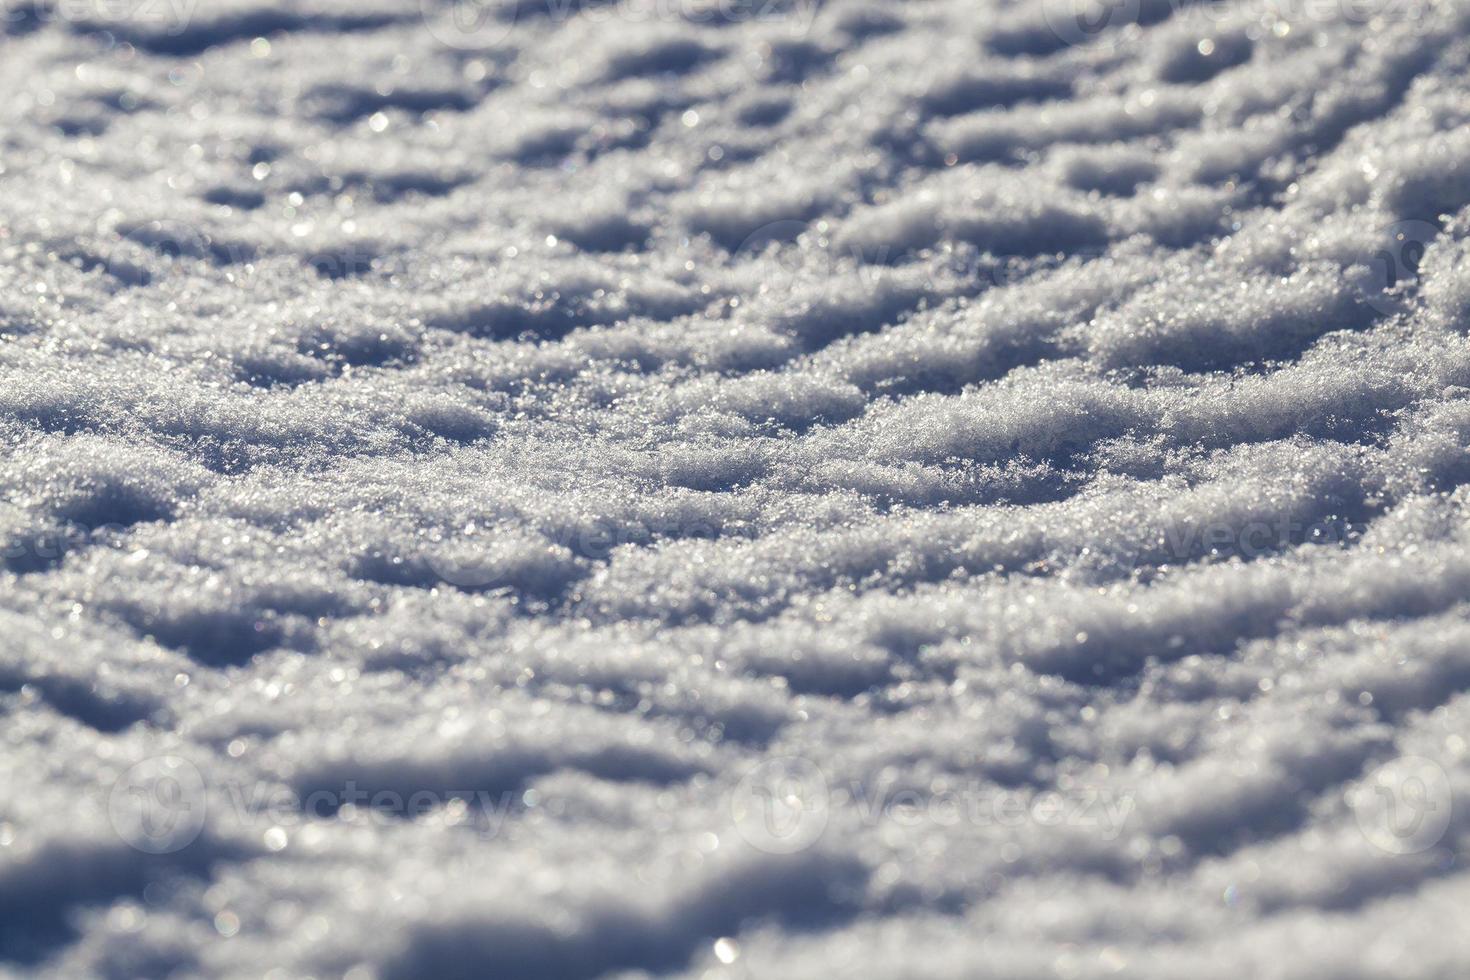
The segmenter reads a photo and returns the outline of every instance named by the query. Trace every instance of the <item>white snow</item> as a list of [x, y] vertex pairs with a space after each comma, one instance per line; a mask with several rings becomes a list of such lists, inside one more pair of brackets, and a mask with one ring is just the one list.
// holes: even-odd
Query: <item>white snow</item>
[[820, 0], [0, 0], [0, 714], [0, 972], [55, 977], [833, 977], [1455, 977], [1470, 969], [1458, 912], [1470, 898], [1470, 273], [1470, 7], [1441, 2]]

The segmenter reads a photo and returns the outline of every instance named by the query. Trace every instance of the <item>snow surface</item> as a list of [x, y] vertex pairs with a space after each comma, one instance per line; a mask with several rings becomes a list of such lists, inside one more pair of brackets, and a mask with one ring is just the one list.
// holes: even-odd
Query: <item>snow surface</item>
[[1464, 977], [1470, 796], [1470, 7], [1456, 0], [825, 0], [0, 0], [0, 542], [0, 973], [82, 977], [1101, 977]]

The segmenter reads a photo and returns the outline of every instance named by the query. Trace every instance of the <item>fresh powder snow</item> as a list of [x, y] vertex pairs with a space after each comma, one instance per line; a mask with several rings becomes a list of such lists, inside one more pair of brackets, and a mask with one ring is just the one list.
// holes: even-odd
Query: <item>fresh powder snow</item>
[[0, 0], [0, 976], [67, 978], [721, 978], [1460, 978], [1470, 974], [1470, 362], [1470, 3], [1430, 0]]

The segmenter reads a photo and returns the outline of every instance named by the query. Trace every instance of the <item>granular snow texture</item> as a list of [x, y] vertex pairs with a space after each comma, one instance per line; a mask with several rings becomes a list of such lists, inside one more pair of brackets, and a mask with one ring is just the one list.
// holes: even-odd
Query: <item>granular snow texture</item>
[[0, 544], [0, 973], [64, 977], [571, 978], [615, 977], [1463, 977], [1470, 974], [1470, 744], [1470, 6], [1458, 0], [710, 0], [0, 0]]

